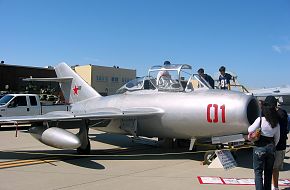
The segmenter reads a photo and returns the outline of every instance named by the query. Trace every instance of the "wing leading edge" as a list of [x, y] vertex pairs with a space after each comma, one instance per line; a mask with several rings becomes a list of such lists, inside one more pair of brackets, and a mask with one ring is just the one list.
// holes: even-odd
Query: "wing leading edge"
[[114, 108], [103, 108], [105, 109], [100, 109], [96, 112], [89, 113], [83, 114], [74, 114], [73, 112], [61, 111], [56, 111], [48, 113], [43, 115], [29, 116], [2, 117], [0, 119], [0, 123], [29, 123], [53, 121], [69, 121], [87, 119], [115, 119], [119, 118], [119, 119], [131, 117], [145, 117], [157, 115], [164, 113], [162, 112], [164, 111], [158, 108], [131, 108], [122, 110]]

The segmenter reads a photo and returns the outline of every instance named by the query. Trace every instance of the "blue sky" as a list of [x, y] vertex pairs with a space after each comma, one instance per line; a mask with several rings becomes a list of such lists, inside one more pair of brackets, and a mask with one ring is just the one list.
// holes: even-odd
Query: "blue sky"
[[229, 70], [238, 74], [238, 80], [248, 87], [269, 87], [290, 84], [289, 74], [290, 70], [290, 1], [248, 0], [122, 0], [93, 0], [89, 1], [65, 0], [51, 0], [47, 1], [31, 0], [0, 0], [0, 60], [4, 60], [8, 64], [36, 66], [53, 66], [62, 61], [66, 62], [70, 65], [80, 65], [91, 64], [107, 66], [117, 65], [124, 68], [136, 69], [139, 76], [146, 75], [148, 69], [153, 65], [163, 64], [164, 60], [169, 60], [173, 63], [182, 63], [192, 65], [195, 72], [201, 66], [211, 75], [218, 72], [218, 68], [223, 65]]

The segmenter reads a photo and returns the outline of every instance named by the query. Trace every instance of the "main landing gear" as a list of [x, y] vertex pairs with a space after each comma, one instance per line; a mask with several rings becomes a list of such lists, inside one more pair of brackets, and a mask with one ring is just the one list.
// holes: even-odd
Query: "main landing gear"
[[90, 154], [91, 148], [90, 141], [88, 137], [88, 133], [89, 129], [87, 124], [81, 126], [78, 134], [77, 135], [79, 138], [81, 142], [81, 146], [78, 148], [77, 149], [77, 153], [81, 155], [83, 155]]

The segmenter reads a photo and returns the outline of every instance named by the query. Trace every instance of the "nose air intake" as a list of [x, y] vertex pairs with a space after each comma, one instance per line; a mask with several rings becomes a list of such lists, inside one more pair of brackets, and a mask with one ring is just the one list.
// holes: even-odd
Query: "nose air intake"
[[260, 113], [260, 110], [259, 105], [256, 99], [254, 98], [252, 98], [249, 102], [247, 108], [247, 118], [250, 125], [253, 124], [257, 117], [259, 117]]

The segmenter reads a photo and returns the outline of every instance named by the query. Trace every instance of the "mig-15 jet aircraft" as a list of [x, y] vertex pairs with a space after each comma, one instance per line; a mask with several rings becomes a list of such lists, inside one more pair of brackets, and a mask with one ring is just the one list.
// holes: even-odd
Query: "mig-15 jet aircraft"
[[[30, 134], [44, 144], [57, 148], [64, 149], [76, 149], [79, 154], [88, 154], [91, 148], [88, 136], [89, 129], [94, 129], [110, 133], [129, 135], [136, 137], [156, 137], [164, 139], [185, 139], [190, 140], [192, 146], [197, 139], [208, 137], [214, 137], [239, 134], [245, 134], [249, 125], [251, 125], [259, 115], [260, 110], [257, 100], [251, 95], [247, 95], [243, 93], [224, 90], [212, 89], [208, 83], [202, 78], [197, 75], [191, 75], [191, 65], [173, 65], [155, 66], [149, 69], [148, 76], [134, 80], [129, 82], [119, 89], [117, 94], [103, 97], [90, 86], [65, 63], [61, 63], [54, 67], [58, 78], [26, 79], [30, 81], [54, 81], [59, 82], [66, 101], [71, 103], [71, 111], [56, 111], [41, 115], [31, 116], [5, 117], [0, 118], [0, 123], [7, 123], [14, 122], [19, 124], [24, 123], [31, 123]], [[79, 129], [78, 133], [74, 134], [67, 130], [67, 128], [72, 128]]]

